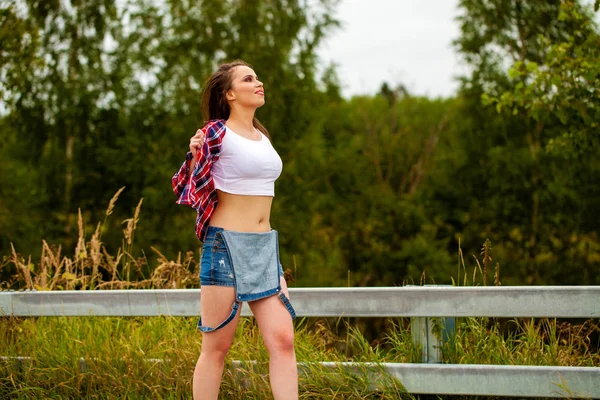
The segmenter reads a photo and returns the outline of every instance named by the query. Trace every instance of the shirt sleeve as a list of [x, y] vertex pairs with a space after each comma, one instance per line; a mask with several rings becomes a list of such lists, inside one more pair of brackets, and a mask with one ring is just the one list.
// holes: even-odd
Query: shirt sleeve
[[206, 187], [210, 174], [210, 162], [212, 158], [217, 157], [220, 150], [220, 138], [215, 138], [215, 123], [210, 123], [203, 128], [206, 138], [202, 147], [198, 153], [197, 160], [193, 171], [190, 171], [190, 164], [193, 157], [192, 152], [187, 152], [185, 160], [177, 172], [172, 178], [172, 186], [177, 199], [176, 203], [190, 206], [197, 209], [200, 204], [203, 191]]
[[200, 195], [198, 189], [198, 170], [207, 164], [206, 159], [210, 154], [208, 150], [208, 144], [206, 140], [198, 154], [197, 160], [193, 171], [190, 171], [190, 166], [193, 156], [191, 152], [186, 153], [186, 158], [176, 174], [172, 178], [172, 183], [173, 191], [177, 197], [176, 204], [188, 205], [196, 209], [200, 199]]
[[191, 205], [192, 199], [192, 193], [190, 190], [190, 166], [191, 160], [193, 156], [191, 151], [186, 154], [186, 158], [182, 165], [172, 178], [172, 184], [173, 190], [178, 199], [176, 202], [178, 204], [187, 204]]

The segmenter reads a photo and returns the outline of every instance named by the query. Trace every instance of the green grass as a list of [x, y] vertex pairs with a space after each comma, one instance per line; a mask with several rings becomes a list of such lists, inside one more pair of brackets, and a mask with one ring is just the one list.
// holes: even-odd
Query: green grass
[[[66, 317], [56, 318], [38, 317], [25, 319], [6, 318], [0, 327], [1, 355], [10, 357], [27, 356], [32, 360], [19, 361], [10, 359], [0, 364], [1, 387], [0, 397], [27, 399], [50, 398], [155, 398], [189, 398], [193, 368], [200, 352], [201, 336], [196, 330], [194, 318], [153, 317], [145, 318]], [[303, 398], [369, 398], [370, 382], [343, 371], [333, 373], [311, 362], [326, 361], [346, 361], [343, 352], [335, 348], [338, 340], [318, 323], [310, 327], [305, 321], [299, 323], [296, 332], [296, 353], [299, 361], [308, 363], [302, 376]], [[265, 399], [271, 397], [268, 381], [268, 355], [253, 319], [242, 318], [236, 334], [236, 338], [228, 356], [228, 364], [221, 389], [222, 398], [239, 399]], [[371, 398], [390, 399], [402, 392], [401, 386], [394, 382]], [[245, 373], [243, 368], [231, 369], [231, 360], [254, 360], [258, 363], [248, 365]], [[377, 361], [367, 345], [357, 359]], [[85, 367], [78, 361], [85, 358]]]
[[[0, 355], [7, 357], [27, 356], [32, 359], [21, 361], [11, 358], [0, 363], [0, 398], [31, 399], [47, 398], [62, 399], [98, 399], [111, 398], [134, 399], [177, 399], [190, 398], [192, 372], [201, 348], [201, 335], [196, 331], [196, 318], [153, 317], [143, 318], [100, 317], [37, 317], [33, 318], [4, 318], [0, 326]], [[412, 344], [407, 319], [394, 319], [390, 330], [375, 344], [370, 343], [355, 326], [341, 324], [348, 333], [338, 333], [322, 319], [303, 319], [296, 324], [296, 350], [298, 361], [303, 363], [300, 385], [302, 399], [385, 399], [412, 398], [404, 392], [401, 384], [382, 373], [354, 374], [342, 369], [332, 371], [317, 365], [319, 361], [418, 362], [420, 350]], [[444, 358], [449, 363], [462, 363], [525, 365], [561, 365], [600, 366], [600, 356], [591, 339], [599, 327], [591, 321], [575, 326], [558, 323], [554, 320], [514, 321], [511, 331], [503, 334], [500, 322], [482, 318], [464, 318], [458, 322], [456, 340], [445, 347]], [[268, 382], [268, 356], [253, 318], [242, 318], [227, 360], [220, 399], [272, 399]], [[232, 360], [255, 361], [233, 369]], [[377, 391], [373, 385], [373, 377], [377, 378]]]

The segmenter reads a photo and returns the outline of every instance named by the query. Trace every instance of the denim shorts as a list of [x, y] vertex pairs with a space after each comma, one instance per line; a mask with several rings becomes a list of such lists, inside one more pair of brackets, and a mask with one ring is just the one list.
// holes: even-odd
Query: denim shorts
[[[210, 285], [236, 287], [235, 275], [231, 264], [230, 257], [227, 246], [221, 234], [215, 235], [224, 228], [209, 226], [202, 250], [200, 280], [201, 286]], [[215, 327], [205, 326], [202, 322], [202, 317], [199, 318], [197, 326], [200, 331], [204, 333], [208, 333], [222, 328], [232, 321], [237, 313], [241, 303], [239, 300], [243, 298], [240, 293], [236, 293], [236, 300], [234, 300], [229, 316], [222, 322]], [[290, 314], [292, 321], [296, 316], [295, 311], [286, 295], [280, 289], [280, 285], [278, 280], [277, 284], [278, 288], [273, 289]], [[281, 263], [277, 260], [279, 267], [279, 280], [283, 275]]]
[[[215, 232], [222, 231], [224, 228], [209, 226], [202, 249], [202, 253], [200, 263], [200, 282], [201, 286], [210, 285], [235, 287], [234, 275], [225, 243], [220, 235], [215, 236]], [[279, 277], [283, 276], [282, 264], [279, 261]]]

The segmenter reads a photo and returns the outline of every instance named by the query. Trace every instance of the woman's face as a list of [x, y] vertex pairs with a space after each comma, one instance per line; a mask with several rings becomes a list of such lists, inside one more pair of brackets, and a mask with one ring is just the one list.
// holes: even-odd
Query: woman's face
[[231, 89], [226, 94], [227, 99], [231, 107], [257, 108], [265, 104], [263, 83], [258, 79], [253, 69], [247, 66], [242, 65], [233, 68], [232, 75]]

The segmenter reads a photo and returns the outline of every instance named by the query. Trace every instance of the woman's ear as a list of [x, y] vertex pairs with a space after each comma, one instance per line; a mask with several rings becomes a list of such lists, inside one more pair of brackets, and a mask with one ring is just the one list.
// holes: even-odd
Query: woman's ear
[[235, 99], [235, 95], [231, 90], [226, 93], [226, 99], [229, 101], [234, 101]]

